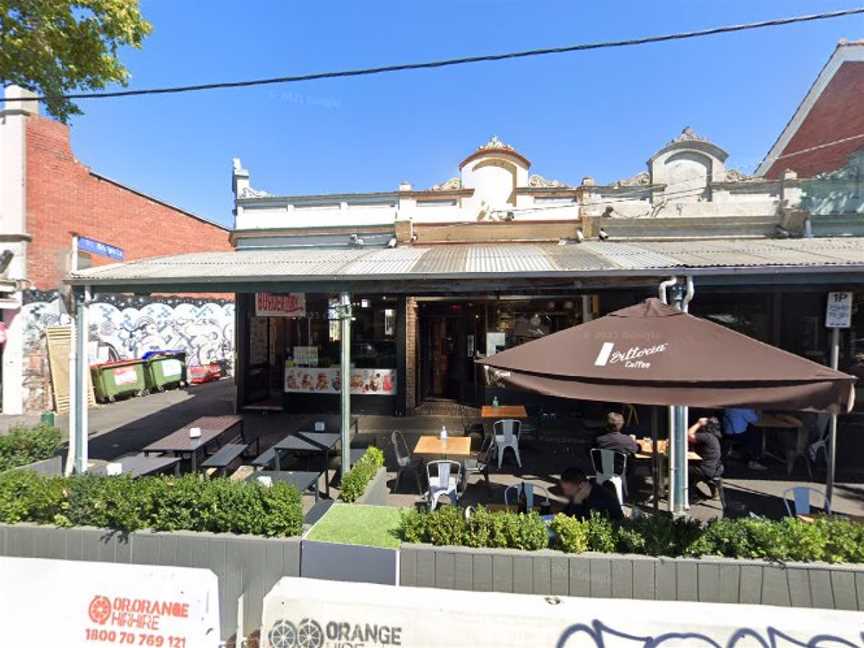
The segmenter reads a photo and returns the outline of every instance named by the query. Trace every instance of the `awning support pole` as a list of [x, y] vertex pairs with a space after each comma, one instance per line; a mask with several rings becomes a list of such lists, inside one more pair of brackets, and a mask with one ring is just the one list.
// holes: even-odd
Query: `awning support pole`
[[351, 307], [351, 294], [343, 291], [340, 295], [340, 305], [339, 309], [340, 325], [341, 356], [340, 373], [340, 387], [341, 393], [340, 397], [341, 413], [340, 421], [341, 433], [341, 474], [343, 478], [350, 469], [350, 439], [351, 417], [350, 396], [351, 384], [350, 380], [351, 376], [350, 366], [351, 358], [351, 320], [352, 316]]
[[88, 343], [89, 331], [87, 317], [87, 308], [90, 301], [90, 287], [84, 287], [83, 291], [75, 291], [74, 296], [75, 312], [74, 341], [74, 362], [75, 368], [71, 383], [73, 387], [70, 396], [70, 400], [75, 399], [75, 407], [73, 427], [70, 436], [74, 435], [74, 471], [79, 474], [86, 473], [89, 463], [88, 440], [88, 375], [89, 368], [88, 355]]
[[[672, 406], [670, 410], [670, 448], [669, 452], [670, 468], [670, 489], [669, 500], [670, 510], [674, 516], [684, 515], [689, 506], [689, 495], [687, 453], [688, 442], [687, 437], [688, 408], [683, 406]], [[692, 277], [688, 276], [684, 285], [678, 283], [676, 277], [661, 283], [659, 289], [661, 297], [664, 302], [666, 288], [671, 287], [673, 304], [679, 311], [688, 312], [689, 304], [695, 293]]]
[[[825, 492], [825, 513], [830, 512], [830, 503], [832, 499], [835, 478], [836, 460], [836, 442], [838, 423], [838, 416], [835, 408], [831, 413], [827, 454], [827, 470]], [[839, 328], [833, 327], [831, 335], [831, 367], [836, 371], [839, 365]]]

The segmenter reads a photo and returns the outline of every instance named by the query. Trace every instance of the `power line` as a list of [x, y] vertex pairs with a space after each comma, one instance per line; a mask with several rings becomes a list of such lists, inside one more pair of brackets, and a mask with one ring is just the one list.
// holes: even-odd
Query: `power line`
[[[624, 47], [696, 38], [714, 35], [844, 17], [864, 13], [864, 6], [836, 11], [709, 28], [693, 31], [620, 40], [578, 44], [569, 46], [526, 50], [497, 54], [482, 55], [403, 64], [258, 79], [145, 89], [90, 93], [76, 93], [53, 97], [75, 100], [108, 98], [160, 94], [167, 94], [290, 83], [328, 79], [364, 76], [402, 71], [440, 68], [461, 65], [601, 49]], [[32, 97], [0, 98], [0, 101], [33, 101], [50, 99], [46, 96]]]

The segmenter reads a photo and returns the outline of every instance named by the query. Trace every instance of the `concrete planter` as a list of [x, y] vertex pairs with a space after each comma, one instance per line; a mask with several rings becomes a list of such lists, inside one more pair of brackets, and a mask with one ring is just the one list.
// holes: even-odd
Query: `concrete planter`
[[369, 482], [362, 496], [357, 499], [355, 503], [359, 504], [383, 506], [387, 504], [388, 489], [387, 488], [387, 477], [386, 468], [380, 468]]
[[300, 538], [276, 538], [190, 532], [165, 532], [137, 531], [126, 535], [109, 530], [89, 527], [62, 528], [29, 524], [0, 525], [0, 555], [74, 560], [195, 567], [212, 570], [218, 577], [222, 639], [226, 639], [234, 634], [237, 626], [237, 603], [239, 595], [244, 594], [244, 631], [247, 635], [257, 628], [261, 618], [263, 597], [282, 576], [300, 576]]
[[21, 466], [9, 469], [7, 472], [16, 471], [29, 470], [45, 476], [59, 476], [63, 474], [62, 457], [57, 455], [46, 459], [34, 462]]
[[391, 585], [399, 585], [399, 550], [393, 549], [315, 541], [303, 539], [302, 543], [301, 556], [301, 573], [302, 577], [339, 581], [373, 583]]
[[402, 544], [400, 560], [400, 585], [483, 591], [529, 593], [547, 595], [757, 604], [850, 610], [864, 610], [864, 565], [830, 565], [822, 563], [791, 563], [783, 565], [765, 562], [719, 558], [662, 558], [609, 554], [590, 554], [573, 555], [550, 550], [532, 552], [513, 550], [442, 547], [420, 544]]

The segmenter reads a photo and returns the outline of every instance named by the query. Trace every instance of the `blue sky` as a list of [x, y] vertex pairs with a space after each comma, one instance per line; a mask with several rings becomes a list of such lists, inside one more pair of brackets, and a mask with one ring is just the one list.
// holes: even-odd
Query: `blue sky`
[[[402, 179], [424, 188], [456, 175], [459, 160], [495, 133], [533, 161], [532, 172], [577, 184], [587, 174], [607, 183], [643, 170], [648, 156], [688, 125], [730, 152], [729, 165], [751, 173], [769, 148], [840, 39], [864, 37], [864, 17], [855, 17], [670, 43], [368, 77], [188, 94], [80, 102], [86, 114], [73, 119], [73, 147], [78, 158], [96, 171], [219, 223], [231, 225], [230, 158], [239, 157], [251, 172], [253, 187], [280, 194], [394, 190]], [[142, 10], [155, 29], [140, 51], [123, 51], [123, 59], [132, 73], [131, 88], [275, 76], [553, 46], [664, 33], [851, 7], [853, 1], [669, 0], [662, 2], [536, 2], [501, 0], [362, 2], [227, 1], [189, 2], [142, 0]]]

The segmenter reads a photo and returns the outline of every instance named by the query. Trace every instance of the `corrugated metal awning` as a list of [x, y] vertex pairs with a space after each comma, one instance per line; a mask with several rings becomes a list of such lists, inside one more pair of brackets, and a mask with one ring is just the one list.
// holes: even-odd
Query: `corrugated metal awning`
[[91, 268], [71, 274], [69, 282], [76, 285], [108, 286], [161, 285], [176, 291], [184, 285], [207, 285], [230, 291], [235, 284], [291, 282], [358, 282], [389, 279], [402, 282], [437, 280], [504, 279], [661, 276], [675, 272], [692, 275], [774, 272], [785, 270], [804, 272], [859, 272], [864, 269], [864, 238], [826, 238], [822, 239], [707, 240], [638, 242], [595, 241], [564, 245], [515, 243], [444, 245], [421, 247], [326, 249], [247, 250], [197, 253], [151, 258]]

